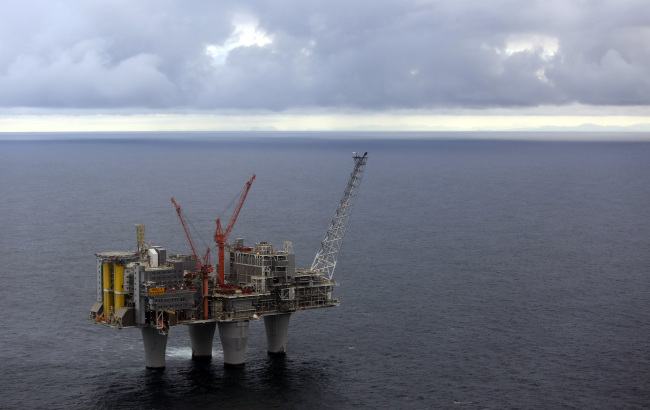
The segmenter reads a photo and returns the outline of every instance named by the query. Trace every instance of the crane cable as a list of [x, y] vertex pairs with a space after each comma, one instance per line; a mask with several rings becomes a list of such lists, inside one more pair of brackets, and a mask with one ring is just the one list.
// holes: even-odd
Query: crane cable
[[231, 209], [234, 203], [239, 199], [246, 188], [246, 186], [244, 186], [238, 193], [237, 195], [233, 196], [232, 200], [230, 202], [223, 210], [218, 216], [218, 219], [222, 219], [222, 218], [227, 211]]

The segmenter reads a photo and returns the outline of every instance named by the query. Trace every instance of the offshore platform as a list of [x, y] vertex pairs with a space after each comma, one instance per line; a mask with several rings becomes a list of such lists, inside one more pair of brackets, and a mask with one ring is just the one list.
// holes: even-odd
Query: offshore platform
[[115, 328], [140, 328], [144, 344], [146, 368], [164, 369], [167, 339], [171, 328], [182, 324], [188, 326], [193, 359], [211, 359], [214, 334], [218, 326], [225, 366], [244, 366], [250, 321], [263, 317], [267, 339], [268, 354], [285, 354], [287, 335], [291, 314], [299, 311], [337, 306], [340, 302], [331, 296], [336, 282], [332, 279], [342, 241], [367, 160], [367, 153], [360, 155], [353, 153], [354, 167], [333, 219], [310, 268], [296, 268], [291, 242], [285, 242], [280, 250], [263, 241], [248, 247], [241, 238], [227, 244], [228, 238], [255, 178], [254, 174], [246, 184], [227, 227], [223, 229], [219, 218], [214, 238], [218, 251], [217, 273], [210, 261], [210, 247], [201, 258], [197, 250], [180, 207], [175, 200], [171, 198], [193, 253], [189, 255], [167, 253], [163, 247], [146, 245], [144, 225], [137, 225], [137, 251], [113, 251], [96, 253], [97, 267], [97, 297], [88, 317], [92, 322]]

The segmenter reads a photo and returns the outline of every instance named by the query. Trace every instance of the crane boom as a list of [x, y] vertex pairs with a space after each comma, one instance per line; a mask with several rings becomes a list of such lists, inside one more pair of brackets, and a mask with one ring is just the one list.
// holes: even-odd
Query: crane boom
[[224, 242], [226, 242], [230, 234], [242, 207], [247, 195], [256, 176], [254, 173], [247, 183], [236, 207], [231, 218], [225, 232], [224, 234], [223, 232]]
[[245, 188], [241, 195], [238, 203], [235, 209], [225, 232], [223, 232], [220, 219], [216, 219], [217, 227], [214, 237], [214, 241], [218, 244], [219, 250], [219, 282], [222, 286], [224, 283], [224, 258], [225, 260], [224, 250], [225, 244], [230, 234], [240, 212], [252, 184], [256, 177], [254, 173], [246, 184]]
[[172, 196], [171, 200], [175, 207], [180, 220], [193, 253], [197, 265], [196, 270], [202, 274], [203, 292], [203, 319], [209, 319], [209, 300], [208, 287], [209, 273], [213, 271], [213, 267], [210, 263], [210, 248], [208, 247], [205, 255], [202, 261], [199, 257], [197, 250], [190, 233], [180, 207]]
[[361, 157], [356, 152], [353, 153], [354, 167], [343, 195], [329, 227], [326, 236], [321, 243], [321, 248], [317, 253], [310, 270], [319, 271], [329, 279], [332, 279], [336, 264], [338, 255], [345, 233], [346, 227], [350, 217], [353, 204], [353, 200], [357, 193], [360, 185], [367, 159], [367, 152]]
[[172, 196], [171, 201], [174, 205], [179, 218], [189, 243], [197, 264], [197, 271], [200, 271], [202, 267], [202, 262], [199, 256], [191, 235], [180, 207]]

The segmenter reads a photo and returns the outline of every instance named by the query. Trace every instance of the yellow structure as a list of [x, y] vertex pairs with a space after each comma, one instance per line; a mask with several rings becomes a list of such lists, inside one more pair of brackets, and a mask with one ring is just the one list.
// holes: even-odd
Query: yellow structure
[[124, 279], [124, 265], [117, 263], [113, 264], [114, 300], [114, 311], [116, 312], [121, 307], [125, 305]]
[[137, 248], [139, 252], [143, 252], [144, 251], [146, 246], [145, 243], [145, 226], [143, 225], [138, 225], [136, 226], [137, 236]]
[[108, 317], [110, 314], [110, 310], [114, 304], [114, 296], [112, 282], [112, 263], [103, 263], [103, 301], [104, 303], [103, 308], [103, 312], [104, 317]]

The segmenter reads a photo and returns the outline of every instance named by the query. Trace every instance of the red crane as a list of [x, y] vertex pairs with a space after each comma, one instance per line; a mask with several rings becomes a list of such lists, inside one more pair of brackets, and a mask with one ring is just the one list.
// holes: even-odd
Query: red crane
[[207, 248], [205, 255], [202, 260], [199, 256], [186, 223], [180, 207], [177, 203], [174, 198], [170, 198], [175, 207], [180, 220], [193, 253], [197, 265], [196, 270], [202, 274], [203, 284], [203, 319], [209, 319], [208, 286], [209, 273], [213, 272], [213, 268], [210, 262], [210, 247]]
[[256, 176], [254, 173], [247, 183], [225, 231], [224, 233], [219, 219], [216, 220], [217, 226], [216, 232], [214, 236], [214, 240], [217, 244], [219, 248], [219, 285], [224, 285], [224, 250], [225, 244], [230, 234], [252, 184]]

